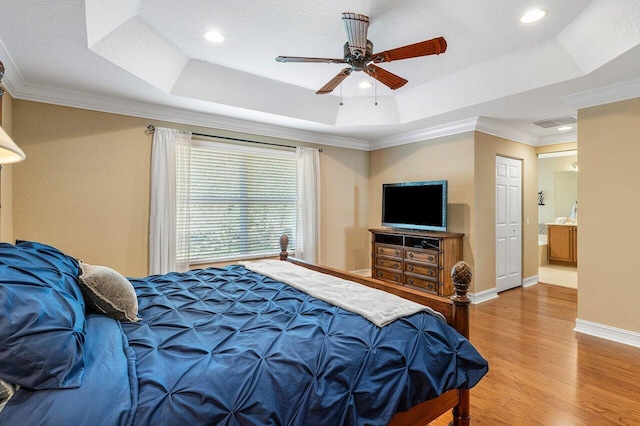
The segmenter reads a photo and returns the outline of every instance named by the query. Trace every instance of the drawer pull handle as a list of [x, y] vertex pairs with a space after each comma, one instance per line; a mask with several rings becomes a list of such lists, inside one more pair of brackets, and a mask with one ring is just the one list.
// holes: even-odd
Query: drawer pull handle
[[396, 256], [399, 256], [400, 254], [400, 252], [396, 250], [395, 253]]
[[379, 248], [378, 251], [379, 253], [383, 253], [385, 251], [381, 248]]
[[413, 282], [413, 279], [409, 279], [408, 282], [409, 284], [413, 284], [414, 280]]
[[383, 260], [381, 259], [379, 259], [378, 262], [379, 265], [383, 265]]
[[428, 257], [429, 261], [433, 262], [435, 259], [433, 256], [430, 256]]
[[377, 274], [379, 277], [382, 277], [382, 271], [378, 271]]
[[413, 266], [409, 265], [407, 269], [409, 270], [407, 271], [413, 271]]
[[399, 281], [399, 277], [400, 276], [396, 275], [394, 276], [394, 280]]
[[413, 258], [414, 256], [414, 254], [413, 253], [409, 253], [408, 257]]
[[395, 269], [399, 268], [399, 264], [397, 263], [395, 263], [394, 266], [394, 268], [397, 268]]

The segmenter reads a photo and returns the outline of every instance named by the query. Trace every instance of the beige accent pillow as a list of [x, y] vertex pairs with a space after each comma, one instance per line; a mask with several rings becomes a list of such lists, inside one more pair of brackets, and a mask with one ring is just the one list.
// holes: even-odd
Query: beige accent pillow
[[121, 321], [127, 321], [136, 322], [142, 320], [138, 316], [138, 303], [135, 291], [131, 283], [122, 275], [113, 269], [103, 266], [90, 265], [84, 262], [80, 262], [82, 273], [79, 278], [79, 282], [87, 305], [98, 312]]

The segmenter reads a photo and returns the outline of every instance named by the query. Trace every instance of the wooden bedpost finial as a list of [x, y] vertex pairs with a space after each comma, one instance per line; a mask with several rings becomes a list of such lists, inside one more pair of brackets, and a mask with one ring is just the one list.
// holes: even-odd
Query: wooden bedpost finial
[[[0, 60], [0, 98], [3, 94], [5, 89], [4, 88], [1, 83], [4, 76], [4, 73], [5, 69], [3, 64]], [[0, 116], [0, 122], [2, 121]], [[0, 111], [1, 109], [1, 104], [0, 106]]]
[[453, 267], [451, 273], [455, 293], [452, 299], [454, 302], [465, 303], [471, 302], [467, 295], [471, 280], [472, 274], [470, 266], [465, 261], [458, 261]]
[[287, 235], [283, 234], [280, 238], [280, 246], [281, 250], [280, 255], [280, 260], [287, 260], [288, 256], [287, 248], [289, 243], [289, 239]]

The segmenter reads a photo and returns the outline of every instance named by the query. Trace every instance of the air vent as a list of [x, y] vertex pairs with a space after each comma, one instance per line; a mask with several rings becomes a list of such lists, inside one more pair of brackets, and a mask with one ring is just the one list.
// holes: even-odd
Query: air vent
[[559, 117], [555, 118], [542, 120], [530, 123], [538, 126], [544, 128], [550, 128], [560, 126], [573, 124], [577, 123], [577, 118], [573, 115], [569, 115], [567, 116]]

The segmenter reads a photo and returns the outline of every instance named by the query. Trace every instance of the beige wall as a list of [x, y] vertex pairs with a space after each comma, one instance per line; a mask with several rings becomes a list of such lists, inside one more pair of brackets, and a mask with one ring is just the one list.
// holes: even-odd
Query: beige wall
[[[369, 227], [379, 227], [381, 220], [381, 187], [383, 183], [443, 179], [448, 180], [449, 202], [449, 212], [448, 231], [464, 233], [463, 259], [473, 268], [472, 294], [495, 288], [496, 271], [495, 244], [495, 164], [496, 154], [523, 160], [523, 278], [535, 277], [537, 273], [537, 160], [534, 147], [479, 132], [469, 132], [441, 138], [374, 151], [370, 153], [370, 204]], [[525, 224], [529, 217], [529, 226]]]
[[639, 248], [640, 232], [637, 213], [640, 209], [640, 192], [638, 188], [640, 181], [640, 98], [579, 110], [579, 150], [580, 163], [578, 185], [580, 204], [578, 251], [578, 272], [579, 282], [578, 305], [578, 319], [640, 333], [640, 316], [637, 311], [640, 298], [640, 267], [636, 257]]
[[91, 263], [109, 266], [129, 276], [146, 276], [148, 249], [147, 242], [149, 203], [150, 137], [143, 132], [148, 120], [25, 101], [15, 100], [14, 105], [14, 138], [27, 155], [26, 160], [14, 166], [14, 236], [19, 239], [34, 240], [55, 246], [67, 253]]
[[[473, 235], [474, 183], [473, 132], [460, 134], [378, 150], [370, 152], [370, 187], [369, 228], [381, 227], [382, 183], [435, 180], [448, 180], [448, 231], [464, 233], [463, 246], [463, 256], [475, 272], [475, 258], [472, 246], [474, 239]], [[474, 291], [472, 282], [471, 292]]]
[[[176, 124], [26, 101], [15, 100], [13, 112], [14, 138], [27, 155], [27, 160], [14, 166], [14, 238], [36, 240], [53, 245], [89, 263], [107, 265], [129, 276], [145, 276], [148, 270], [148, 230], [151, 136], [145, 134], [146, 127], [151, 124], [217, 135], [291, 144], [295, 142]], [[323, 211], [321, 257], [324, 264], [343, 269], [361, 269], [368, 267], [369, 255], [363, 248], [367, 242], [366, 214], [368, 202], [368, 152], [332, 147], [322, 147], [321, 162], [322, 207]]]
[[[11, 99], [6, 92], [3, 101], [3, 126], [25, 152], [28, 160], [5, 168], [2, 173], [2, 220], [0, 231], [1, 240], [32, 239], [51, 244], [87, 261], [111, 266], [130, 276], [142, 276], [147, 274], [150, 149], [152, 138], [143, 132], [148, 124], [240, 137], [234, 133]], [[536, 153], [578, 148], [576, 144], [535, 148], [479, 132], [469, 133], [369, 152], [324, 146], [321, 156], [322, 182], [322, 262], [333, 267], [351, 270], [369, 268], [369, 227], [380, 227], [382, 182], [445, 179], [449, 181], [450, 231], [465, 233], [464, 257], [474, 268], [473, 293], [494, 287], [495, 275], [495, 180], [493, 176], [496, 154], [523, 159], [523, 217], [523, 278], [537, 275], [537, 178]], [[640, 333], [640, 317], [636, 314], [640, 291], [638, 268], [628, 255], [636, 252], [640, 230], [634, 213], [640, 209], [640, 199], [634, 185], [640, 180], [640, 99], [585, 109], [579, 112], [580, 167], [578, 188], [581, 206], [578, 268], [580, 282], [578, 318]], [[249, 135], [249, 139], [275, 141], [269, 138]], [[13, 210], [13, 228], [7, 217]]]
[[367, 225], [369, 209], [369, 152], [356, 150], [325, 146], [321, 155], [321, 240], [320, 263], [330, 266], [351, 271], [368, 269], [370, 260], [369, 234]]
[[[1, 169], [0, 176], [0, 241], [13, 243], [13, 217], [12, 213], [13, 209], [12, 204], [12, 176], [13, 164], [4, 164]], [[7, 90], [1, 98], [2, 106], [2, 115], [0, 118], [0, 123], [9, 136], [13, 137], [12, 125], [13, 117], [13, 99]]]
[[551, 153], [578, 150], [578, 142], [567, 142], [569, 143], [556, 144], [548, 145], [537, 147], [535, 149], [536, 154]]

